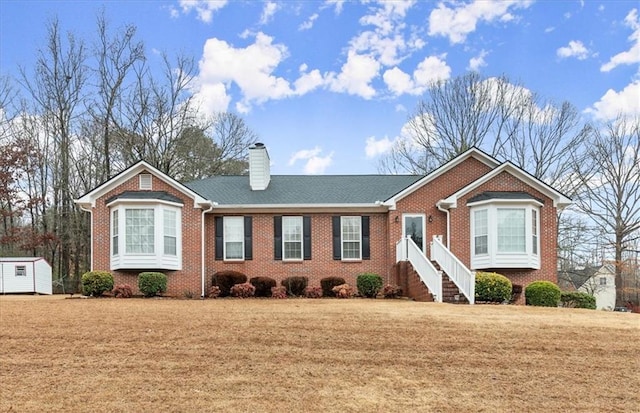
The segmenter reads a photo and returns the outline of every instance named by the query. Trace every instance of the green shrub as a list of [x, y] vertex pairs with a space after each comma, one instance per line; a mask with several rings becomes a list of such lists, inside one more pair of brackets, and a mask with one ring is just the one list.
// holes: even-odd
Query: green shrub
[[249, 282], [255, 287], [255, 297], [271, 297], [271, 289], [277, 285], [276, 280], [272, 278], [268, 277], [252, 277]]
[[512, 294], [512, 284], [510, 280], [501, 274], [484, 272], [476, 272], [475, 281], [475, 298], [477, 301], [496, 302], [500, 302], [510, 301]]
[[167, 285], [167, 278], [164, 273], [156, 272], [143, 272], [138, 275], [138, 287], [139, 289], [145, 297], [152, 297], [162, 293], [166, 291]]
[[563, 307], [574, 308], [596, 309], [596, 301], [595, 297], [587, 293], [583, 292], [562, 292], [560, 299]]
[[83, 295], [90, 296], [99, 297], [106, 291], [112, 291], [114, 284], [113, 277], [111, 273], [104, 271], [91, 271], [83, 274], [81, 279], [82, 283]]
[[127, 284], [119, 284], [114, 287], [112, 291], [113, 296], [117, 298], [128, 298], [132, 297], [133, 294], [131, 286]]
[[347, 282], [341, 277], [330, 276], [332, 277], [327, 277], [320, 280], [320, 284], [322, 289], [323, 297], [336, 297], [332, 290], [336, 286], [345, 284]]
[[304, 291], [308, 284], [308, 278], [303, 276], [293, 276], [285, 278], [283, 281], [282, 279], [281, 285], [286, 288], [288, 296], [302, 296], [304, 293]]
[[534, 281], [525, 288], [525, 299], [527, 305], [549, 307], [557, 307], [560, 301], [561, 295], [561, 291], [557, 285], [548, 281]]
[[402, 291], [401, 287], [394, 285], [392, 285], [388, 284], [384, 286], [382, 293], [384, 297], [385, 298], [389, 299], [393, 299], [397, 298], [402, 295]]
[[212, 285], [220, 287], [220, 297], [225, 297], [230, 295], [230, 288], [237, 284], [241, 284], [247, 282], [247, 276], [241, 272], [229, 270], [225, 271], [220, 271], [215, 273], [212, 278]]
[[322, 291], [321, 287], [315, 286], [309, 286], [305, 288], [304, 293], [304, 297], [307, 298], [321, 298], [323, 294], [322, 295]]
[[256, 288], [250, 283], [246, 282], [241, 284], [237, 284], [230, 288], [230, 292], [231, 296], [239, 298], [249, 298], [255, 295]]
[[380, 290], [382, 289], [383, 283], [382, 277], [377, 274], [369, 273], [364, 273], [357, 276], [357, 290], [360, 295], [369, 298], [375, 298]]

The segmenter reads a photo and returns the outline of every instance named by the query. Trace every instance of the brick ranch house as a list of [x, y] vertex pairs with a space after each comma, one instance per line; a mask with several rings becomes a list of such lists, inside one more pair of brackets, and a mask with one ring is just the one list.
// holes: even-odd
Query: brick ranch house
[[368, 272], [380, 274], [386, 282], [401, 286], [407, 296], [417, 299], [474, 301], [474, 271], [495, 271], [507, 276], [513, 283], [524, 286], [534, 280], [557, 281], [556, 268], [557, 211], [571, 203], [567, 197], [509, 162], [501, 163], [476, 148], [470, 149], [427, 175], [349, 175], [335, 176], [271, 175], [269, 155], [264, 144], [255, 144], [249, 148], [249, 176], [218, 176], [183, 184], [141, 160], [74, 201], [91, 215], [91, 269], [113, 272], [116, 283], [127, 283], [136, 289], [138, 272], [163, 271], [168, 277], [168, 294], [179, 296], [189, 294], [205, 296], [215, 271], [236, 270], [251, 276], [269, 276], [279, 281], [288, 276], [307, 276], [311, 285], [318, 285], [321, 278], [338, 275], [354, 286], [358, 274]]

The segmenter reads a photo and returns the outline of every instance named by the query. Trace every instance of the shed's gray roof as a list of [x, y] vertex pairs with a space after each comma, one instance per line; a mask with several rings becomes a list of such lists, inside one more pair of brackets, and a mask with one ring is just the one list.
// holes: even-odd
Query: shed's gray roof
[[44, 259], [41, 257], [0, 257], [0, 262], [33, 262], [38, 261]]
[[416, 175], [272, 175], [270, 183], [266, 190], [260, 191], [252, 191], [249, 182], [249, 176], [243, 176], [218, 176], [184, 184], [190, 189], [202, 196], [221, 205], [269, 205], [310, 204], [316, 205], [329, 204], [372, 204], [378, 201], [385, 201], [423, 177]]

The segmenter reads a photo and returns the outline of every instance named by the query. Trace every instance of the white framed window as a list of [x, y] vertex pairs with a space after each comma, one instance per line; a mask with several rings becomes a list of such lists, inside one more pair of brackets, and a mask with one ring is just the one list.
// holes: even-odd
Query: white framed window
[[15, 276], [18, 277], [25, 277], [26, 275], [26, 266], [22, 265], [19, 265], [15, 267]]
[[600, 277], [599, 281], [599, 285], [604, 286], [608, 285], [607, 284], [607, 280], [606, 277]]
[[481, 202], [471, 206], [471, 269], [504, 268], [529, 268], [540, 269], [539, 247], [540, 215], [539, 209], [541, 204], [533, 199], [527, 199], [507, 202], [503, 200], [493, 200]]
[[119, 201], [109, 205], [111, 209], [111, 269], [155, 269], [178, 270], [182, 269], [181, 214], [181, 205], [164, 201], [151, 202], [147, 199]]
[[224, 237], [223, 235], [224, 243], [224, 260], [243, 260], [245, 255], [244, 250], [244, 217], [226, 216], [223, 219]]
[[112, 223], [111, 227], [112, 231], [112, 255], [119, 255], [119, 226], [118, 215], [119, 211], [117, 209], [112, 211]]
[[360, 260], [362, 257], [362, 244], [361, 217], [357, 216], [343, 216], [341, 219], [341, 255], [343, 260]]
[[282, 236], [283, 247], [282, 249], [283, 253], [282, 260], [303, 260], [303, 216], [282, 216]]
[[155, 213], [154, 209], [131, 209], [125, 209], [125, 254], [155, 254]]
[[142, 190], [152, 190], [152, 175], [150, 174], [140, 174], [139, 177], [139, 189]]

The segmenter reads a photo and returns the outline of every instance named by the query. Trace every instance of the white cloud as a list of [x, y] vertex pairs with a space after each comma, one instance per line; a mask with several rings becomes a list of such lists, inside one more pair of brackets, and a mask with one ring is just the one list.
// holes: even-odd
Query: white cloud
[[335, 14], [337, 15], [341, 14], [343, 7], [344, 4], [346, 0], [326, 0], [325, 3], [326, 6], [335, 6], [334, 11], [335, 9]]
[[297, 152], [292, 155], [288, 163], [290, 167], [295, 164], [298, 160], [307, 160], [303, 169], [305, 174], [321, 174], [332, 164], [333, 160], [334, 152], [332, 152], [326, 156], [321, 156], [322, 150], [318, 145], [312, 149], [304, 149]]
[[448, 79], [451, 74], [451, 69], [443, 59], [447, 56], [443, 55], [441, 56], [429, 56], [419, 63], [412, 76], [404, 72], [397, 67], [387, 70], [383, 75], [383, 79], [390, 91], [397, 95], [405, 94], [419, 95], [423, 93], [429, 86], [435, 82]]
[[212, 22], [213, 12], [223, 8], [227, 4], [227, 0], [180, 0], [179, 3], [181, 7], [184, 14], [187, 14], [194, 10], [196, 11], [198, 19], [206, 23]]
[[373, 136], [366, 139], [365, 153], [366, 157], [370, 159], [383, 154], [388, 153], [392, 149], [394, 145], [394, 141], [389, 139], [387, 136], [378, 140]]
[[610, 89], [602, 96], [598, 102], [594, 103], [592, 107], [584, 111], [591, 114], [596, 118], [602, 120], [613, 120], [620, 116], [632, 118], [640, 116], [640, 80], [636, 80], [626, 86], [622, 91], [618, 92]]
[[476, 25], [482, 21], [491, 22], [496, 20], [504, 22], [514, 21], [514, 17], [508, 9], [527, 8], [533, 2], [530, 0], [512, 0], [496, 1], [474, 0], [472, 3], [460, 5], [452, 8], [447, 7], [444, 3], [440, 3], [437, 8], [432, 11], [429, 17], [429, 35], [434, 36], [443, 36], [448, 37], [450, 42], [455, 44], [464, 42], [467, 35], [476, 30]]
[[269, 23], [275, 14], [279, 7], [277, 3], [269, 1], [265, 3], [262, 14], [260, 20], [260, 24], [263, 25]]
[[208, 114], [227, 111], [231, 98], [227, 93], [225, 85], [222, 83], [208, 83], [200, 85], [200, 86], [194, 96], [196, 104], [199, 108], [199, 112], [203, 114]]
[[600, 70], [603, 72], [608, 72], [620, 65], [627, 64], [633, 64], [640, 63], [640, 22], [637, 9], [632, 9], [625, 18], [625, 25], [633, 30], [632, 34], [627, 38], [632, 42], [631, 48], [627, 51], [619, 53], [612, 57], [608, 62], [601, 66]]
[[241, 107], [248, 111], [253, 103], [262, 103], [271, 99], [279, 99], [287, 97], [294, 93], [288, 81], [273, 74], [278, 65], [288, 56], [287, 47], [281, 44], [274, 44], [271, 37], [260, 32], [256, 34], [255, 42], [245, 48], [236, 48], [224, 41], [214, 38], [208, 39], [205, 44], [203, 55], [199, 63], [200, 70], [198, 82], [203, 90], [212, 84], [219, 84], [228, 85], [233, 81], [240, 89], [242, 94]]
[[313, 13], [307, 20], [301, 24], [298, 28], [299, 31], [310, 30], [313, 26], [315, 21], [320, 16], [316, 13]]
[[481, 67], [485, 67], [487, 64], [484, 58], [488, 55], [488, 51], [482, 50], [479, 54], [479, 55], [470, 59], [468, 69], [472, 71], [478, 71]]
[[396, 104], [395, 109], [396, 112], [407, 112], [407, 108], [403, 105], [401, 104]]
[[315, 69], [310, 72], [306, 72], [306, 64], [303, 69], [301, 66], [301, 76], [294, 82], [295, 94], [299, 95], [303, 95], [322, 86], [326, 84], [325, 78], [320, 74], [319, 70]]
[[345, 92], [352, 95], [360, 96], [366, 99], [370, 99], [376, 94], [375, 90], [371, 85], [372, 80], [377, 76], [380, 68], [380, 64], [370, 56], [358, 55], [353, 51], [349, 51], [347, 61], [342, 67], [339, 74], [332, 73], [328, 75], [328, 79], [330, 90], [336, 92]]
[[575, 57], [579, 60], [585, 60], [590, 54], [588, 49], [584, 45], [581, 41], [577, 41], [571, 40], [567, 46], [561, 47], [556, 52], [558, 57], [563, 58]]

